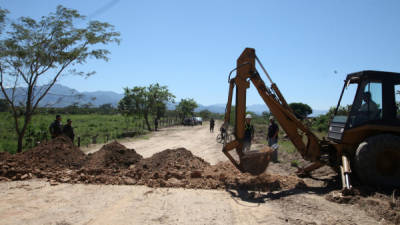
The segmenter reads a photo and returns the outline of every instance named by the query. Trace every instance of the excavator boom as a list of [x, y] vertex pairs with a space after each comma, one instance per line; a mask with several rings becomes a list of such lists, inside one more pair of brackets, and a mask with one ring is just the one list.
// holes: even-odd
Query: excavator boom
[[[298, 120], [289, 106], [275, 83], [274, 83], [256, 55], [254, 49], [250, 48], [246, 48], [237, 60], [236, 77], [229, 79], [229, 91], [228, 100], [226, 108], [225, 118], [223, 126], [226, 130], [229, 125], [232, 101], [233, 91], [236, 85], [235, 120], [234, 132], [236, 139], [224, 145], [223, 152], [237, 168], [244, 172], [253, 172], [249, 170], [254, 167], [257, 168], [255, 173], [261, 173], [262, 164], [268, 165], [270, 149], [264, 149], [258, 153], [254, 152], [248, 153], [243, 152], [243, 141], [245, 129], [246, 99], [246, 92], [251, 82], [255, 87], [267, 106], [296, 148], [306, 160], [318, 163], [320, 156], [321, 141], [302, 122]], [[257, 61], [271, 83], [271, 88], [267, 87], [261, 77], [256, 68], [256, 61]], [[236, 161], [228, 151], [236, 149], [240, 162]], [[254, 164], [254, 166], [249, 166], [249, 164]]]

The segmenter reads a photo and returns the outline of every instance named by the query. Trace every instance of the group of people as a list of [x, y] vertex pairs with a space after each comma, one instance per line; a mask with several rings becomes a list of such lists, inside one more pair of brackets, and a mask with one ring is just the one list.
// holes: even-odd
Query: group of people
[[[274, 162], [278, 162], [278, 155], [277, 148], [278, 138], [279, 128], [275, 121], [274, 117], [270, 115], [269, 120], [270, 124], [269, 122], [267, 137], [268, 144], [272, 149], [272, 153], [271, 160]], [[254, 127], [251, 123], [251, 121], [252, 117], [250, 113], [246, 115], [245, 126], [245, 131], [243, 144], [243, 148], [245, 152], [250, 151], [251, 143], [254, 137]]]
[[[278, 155], [277, 148], [278, 138], [279, 128], [275, 121], [274, 117], [270, 115], [269, 120], [269, 122], [267, 138], [268, 144], [272, 149], [273, 150], [272, 154], [272, 158], [271, 156], [273, 162], [278, 162]], [[244, 151], [249, 151], [251, 146], [251, 143], [254, 137], [254, 127], [251, 123], [252, 118], [251, 114], [247, 114], [245, 118], [246, 118], [245, 123], [245, 132], [243, 142], [243, 147]], [[212, 117], [210, 120], [210, 132], [214, 132], [215, 121]], [[220, 128], [223, 129], [223, 127]]]
[[72, 140], [73, 143], [75, 134], [74, 133], [72, 125], [72, 121], [71, 119], [67, 119], [67, 124], [63, 126], [62, 123], [62, 119], [60, 115], [56, 115], [56, 118], [54, 122], [50, 125], [49, 129], [51, 136], [52, 140], [53, 139], [61, 135], [64, 135], [68, 137]]

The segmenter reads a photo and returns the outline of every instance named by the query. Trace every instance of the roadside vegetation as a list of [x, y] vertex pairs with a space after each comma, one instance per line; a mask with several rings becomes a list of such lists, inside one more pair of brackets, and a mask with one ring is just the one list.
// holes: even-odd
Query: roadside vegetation
[[[22, 152], [25, 137], [31, 124], [32, 118], [44, 98], [60, 77], [74, 74], [86, 77], [93, 75], [95, 71], [87, 72], [77, 71], [76, 66], [86, 64], [88, 58], [108, 60], [109, 51], [105, 48], [108, 44], [120, 42], [119, 33], [114, 30], [114, 26], [106, 22], [94, 21], [88, 21], [77, 10], [69, 9], [59, 5], [55, 11], [47, 16], [43, 16], [38, 20], [27, 17], [21, 17], [16, 20], [5, 19], [8, 11], [0, 8], [0, 87], [2, 96], [7, 102], [10, 107], [15, 135], [17, 139], [17, 151]], [[76, 25], [86, 21], [87, 25]], [[21, 87], [25, 88], [22, 92]]]
[[[127, 137], [131, 137], [144, 134], [148, 132], [146, 127], [144, 121], [131, 118], [127, 118], [119, 114], [96, 114], [60, 114], [64, 123], [67, 118], [72, 119], [75, 135], [75, 144], [78, 145], [78, 138], [79, 136], [81, 146], [86, 146], [90, 144], [100, 143], [104, 143], [109, 140], [117, 139]], [[48, 130], [49, 125], [55, 120], [55, 114], [40, 114], [34, 116], [27, 130], [23, 143], [23, 149], [28, 149], [34, 146], [39, 142], [43, 142], [50, 139], [50, 135]], [[0, 151], [7, 151], [11, 153], [15, 153], [17, 149], [17, 145], [14, 125], [10, 113], [2, 112], [0, 115]], [[172, 118], [163, 118], [161, 125], [166, 126], [177, 122]]]
[[[194, 112], [198, 104], [192, 99], [183, 99], [177, 104], [175, 110], [168, 110], [166, 106], [166, 102], [174, 103], [174, 95], [170, 93], [167, 87], [157, 84], [153, 84], [146, 87], [135, 87], [131, 89], [126, 88], [125, 96], [119, 103], [117, 108], [110, 104], [106, 104], [96, 107], [90, 104], [86, 104], [80, 105], [76, 103], [63, 108], [39, 107], [33, 115], [31, 121], [27, 127], [26, 133], [23, 140], [23, 150], [28, 149], [39, 143], [50, 139], [49, 126], [54, 120], [57, 114], [61, 115], [63, 123], [68, 119], [72, 119], [75, 135], [75, 144], [82, 146], [101, 143], [116, 139], [133, 137], [143, 135], [153, 130], [155, 125], [154, 121], [157, 119], [160, 127], [176, 125], [180, 125], [185, 117], [197, 116], [202, 117], [205, 122], [212, 118], [219, 120], [224, 120], [224, 114], [214, 113], [207, 110], [203, 110], [199, 112]], [[17, 152], [17, 136], [15, 130], [12, 111], [6, 100], [0, 98], [0, 151], [6, 151], [12, 153]], [[334, 111], [333, 107], [328, 113], [314, 118], [303, 118], [312, 112], [305, 104], [296, 103], [295, 107], [300, 106], [295, 111], [303, 116], [302, 121], [319, 137], [326, 136], [329, 121]], [[270, 112], [263, 112], [260, 116], [252, 112], [246, 112], [252, 115], [256, 133], [262, 137], [267, 137], [267, 130], [270, 116]], [[279, 140], [280, 149], [293, 154], [296, 150], [290, 141], [285, 136], [284, 130], [280, 129]], [[233, 106], [231, 112], [231, 124], [234, 124], [234, 118], [235, 107]], [[267, 144], [266, 138], [259, 140], [262, 144]], [[141, 103], [140, 107], [135, 103]], [[345, 109], [339, 109], [345, 113]], [[300, 111], [303, 108], [305, 112]]]
[[[155, 129], [154, 121], [157, 117], [159, 128], [182, 124], [183, 119], [181, 110], [178, 106], [175, 110], [169, 110], [166, 108], [154, 107], [156, 113], [149, 113], [148, 118], [148, 124], [145, 120], [142, 114], [133, 112], [128, 113], [109, 104], [105, 104], [98, 107], [95, 107], [89, 104], [80, 105], [76, 103], [66, 107], [60, 108], [38, 108], [32, 118], [23, 140], [23, 151], [36, 145], [40, 142], [45, 142], [50, 140], [49, 126], [55, 119], [56, 114], [61, 116], [64, 125], [67, 119], [71, 119], [75, 135], [75, 143], [77, 146], [80, 139], [80, 146], [85, 146], [102, 143], [116, 139], [136, 137], [147, 137], [144, 135]], [[17, 153], [17, 137], [15, 131], [15, 125], [13, 122], [13, 116], [7, 103], [4, 99], [0, 99], [0, 152], [4, 152]], [[204, 110], [196, 113], [193, 108], [183, 114], [187, 116], [201, 116], [205, 121], [211, 118], [218, 119], [222, 119], [224, 115]], [[197, 104], [193, 99], [187, 99], [181, 105], [186, 103], [190, 100], [190, 105]]]
[[[325, 114], [320, 115], [316, 117], [308, 117], [312, 112], [311, 107], [305, 104], [301, 103], [291, 103], [289, 105], [295, 113], [295, 114], [306, 126], [310, 128], [313, 133], [319, 138], [326, 137], [328, 131], [329, 123], [336, 109], [333, 107]], [[260, 117], [260, 115], [252, 114], [253, 119], [253, 123], [255, 126], [255, 133], [261, 137], [256, 140], [260, 143], [267, 145], [267, 135], [270, 115], [268, 112], [264, 112]], [[298, 153], [291, 141], [287, 138], [285, 133], [281, 127], [279, 133], [279, 137], [278, 142], [280, 151], [284, 151], [288, 154], [296, 154]], [[341, 107], [337, 110], [339, 115], [346, 115], [350, 108], [348, 107]], [[294, 160], [289, 163], [296, 167], [301, 166], [301, 160]]]

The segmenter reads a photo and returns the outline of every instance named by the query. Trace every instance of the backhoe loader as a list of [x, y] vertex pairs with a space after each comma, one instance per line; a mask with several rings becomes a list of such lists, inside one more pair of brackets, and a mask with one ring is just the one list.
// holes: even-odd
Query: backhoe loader
[[[335, 112], [330, 122], [327, 137], [320, 139], [306, 126], [297, 118], [280, 91], [256, 55], [254, 49], [246, 48], [238, 59], [236, 68], [230, 72], [228, 80], [229, 84], [229, 91], [223, 127], [228, 131], [230, 118], [233, 92], [236, 86], [235, 103], [235, 122], [233, 130], [234, 140], [224, 143], [222, 151], [239, 171], [257, 174], [264, 172], [268, 165], [271, 151], [268, 147], [258, 150], [244, 152], [243, 143], [245, 128], [246, 100], [246, 91], [251, 82], [255, 87], [270, 111], [295, 147], [304, 159], [312, 163], [301, 170], [306, 174], [324, 165], [332, 166], [341, 176], [342, 186], [346, 191], [351, 189], [350, 175], [354, 171], [361, 182], [369, 185], [391, 187], [400, 187], [400, 73], [373, 71], [365, 71], [349, 74], [346, 78]], [[347, 114], [343, 116], [339, 111], [343, 95], [350, 85], [356, 90], [353, 102]], [[272, 85], [267, 88], [256, 68], [256, 61]], [[236, 77], [231, 78], [231, 74], [236, 70]], [[237, 156], [230, 153], [235, 149]]]

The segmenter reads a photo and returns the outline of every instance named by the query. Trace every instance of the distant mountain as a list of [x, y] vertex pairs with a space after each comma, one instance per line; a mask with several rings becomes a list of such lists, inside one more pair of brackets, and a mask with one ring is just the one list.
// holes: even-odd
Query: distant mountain
[[[49, 92], [41, 102], [40, 105], [42, 107], [63, 107], [68, 106], [72, 104], [77, 103], [81, 105], [89, 103], [96, 107], [105, 104], [112, 104], [115, 108], [124, 95], [115, 92], [109, 91], [81, 92], [63, 85], [55, 84], [50, 90]], [[226, 104], [215, 104], [206, 106], [199, 104], [195, 111], [199, 112], [203, 110], [208, 110], [215, 113], [225, 113]], [[260, 115], [265, 111], [270, 111], [265, 104], [254, 104], [247, 106], [247, 111], [250, 111]], [[26, 89], [21, 87], [16, 89], [16, 101], [24, 101], [25, 97]], [[325, 113], [329, 110], [313, 110], [313, 113], [309, 116], [317, 116]], [[175, 109], [178, 103], [167, 103], [167, 109], [171, 110]], [[36, 88], [40, 92], [44, 90], [47, 86], [40, 86]], [[11, 88], [6, 90], [9, 95], [11, 94]], [[0, 92], [0, 98], [4, 98], [3, 94]]]
[[[226, 104], [214, 104], [209, 106], [199, 105], [199, 106], [196, 110], [196, 112], [204, 110], [208, 110], [212, 112], [219, 113], [225, 113]], [[248, 105], [247, 107], [247, 111], [250, 111], [260, 115], [265, 111], [269, 111], [266, 105], [258, 104], [254, 104], [252, 105]]]
[[[225, 109], [226, 105], [224, 104], [215, 104], [213, 105], [206, 106], [202, 105], [198, 105], [200, 106], [194, 111], [198, 112], [204, 110], [208, 110], [212, 112], [219, 113], [225, 113]], [[259, 115], [261, 115], [264, 111], [269, 112], [269, 111], [268, 107], [264, 104], [255, 104], [251, 105], [248, 105], [246, 110], [249, 111], [253, 112]], [[327, 110], [317, 110], [313, 109], [313, 113], [309, 116], [314, 117], [324, 114], [325, 114], [329, 111]]]
[[91, 99], [95, 99], [92, 104], [93, 104], [97, 106], [104, 104], [112, 104], [115, 108], [118, 104], [118, 103], [124, 96], [123, 94], [115, 93], [117, 92], [107, 91], [97, 91], [95, 92], [82, 92], [83, 95], [86, 96]]
[[[103, 104], [112, 104], [115, 108], [122, 97], [123, 99], [123, 94], [119, 94], [114, 92], [107, 91], [85, 92], [80, 92], [76, 90], [59, 84], [55, 84], [50, 90], [47, 95], [43, 98], [39, 104], [39, 106], [44, 107], [63, 107], [68, 106], [72, 104], [77, 103], [81, 105], [90, 103], [94, 106], [99, 106]], [[26, 88], [21, 87], [17, 88], [15, 94], [17, 102], [24, 102], [26, 97]], [[39, 94], [44, 92], [47, 86], [38, 86], [36, 89]], [[12, 91], [11, 89], [7, 89], [6, 91], [8, 95], [11, 95]], [[0, 92], [0, 98], [4, 98], [3, 94]]]
[[265, 111], [269, 112], [269, 111], [268, 107], [264, 104], [253, 104], [255, 105], [251, 105], [247, 106], [247, 111], [250, 111], [255, 113], [259, 115], [261, 115], [263, 111], [264, 113]]
[[199, 104], [198, 108], [196, 108], [195, 112], [199, 112], [203, 110], [207, 110], [214, 113], [225, 113], [225, 109], [226, 105], [224, 104], [215, 104], [207, 106], [206, 106]]
[[326, 114], [329, 110], [321, 110], [313, 109], [313, 113], [308, 116], [311, 117], [316, 117], [320, 115]]

